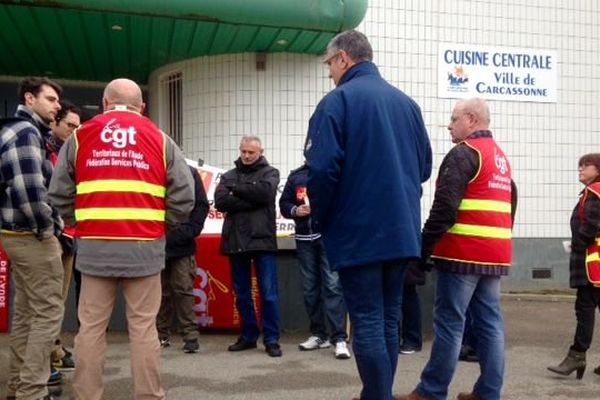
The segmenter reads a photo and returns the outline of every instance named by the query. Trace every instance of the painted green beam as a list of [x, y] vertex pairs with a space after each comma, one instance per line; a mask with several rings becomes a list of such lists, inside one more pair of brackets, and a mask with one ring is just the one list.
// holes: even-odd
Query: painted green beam
[[367, 0], [171, 0], [167, 1], [163, 0], [0, 0], [0, 3], [18, 5], [93, 11], [185, 19], [247, 25], [263, 26], [332, 32], [339, 32], [356, 27], [364, 18], [367, 8]]

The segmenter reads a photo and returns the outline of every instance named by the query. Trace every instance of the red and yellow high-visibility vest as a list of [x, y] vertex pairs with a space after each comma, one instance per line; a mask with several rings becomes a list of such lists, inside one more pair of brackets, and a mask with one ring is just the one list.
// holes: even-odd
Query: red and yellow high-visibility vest
[[[600, 286], [600, 233], [599, 233], [592, 244], [587, 247], [586, 252], [586, 271], [588, 279], [594, 286]], [[600, 198], [600, 182], [594, 182], [586, 187], [580, 198], [579, 207], [578, 211], [580, 222], [583, 223], [584, 219], [584, 213], [585, 201], [590, 194], [594, 195]]]
[[511, 209], [511, 170], [510, 165], [505, 155], [492, 138], [482, 137], [463, 141], [460, 145], [467, 145], [477, 152], [479, 159], [479, 170], [467, 186], [464, 196], [459, 205], [455, 224], [443, 235], [434, 248], [432, 258], [444, 259], [454, 261], [479, 264], [500, 265], [509, 266], [512, 258]]
[[81, 238], [90, 238], [120, 240], [152, 240], [163, 236], [165, 232], [165, 205], [166, 183], [165, 138], [161, 131], [148, 119], [135, 112], [121, 110], [106, 112], [93, 118], [82, 125], [73, 135], [76, 142], [75, 179], [76, 183], [75, 214], [76, 223], [75, 236]]

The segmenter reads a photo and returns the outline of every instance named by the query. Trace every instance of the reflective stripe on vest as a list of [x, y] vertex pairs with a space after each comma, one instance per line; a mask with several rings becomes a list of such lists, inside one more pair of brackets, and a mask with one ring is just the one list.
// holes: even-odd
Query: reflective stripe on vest
[[74, 134], [77, 145], [75, 157], [76, 179], [75, 218], [77, 222], [75, 234], [79, 238], [94, 238], [114, 240], [154, 240], [165, 235], [166, 200], [166, 140], [164, 134], [148, 119], [136, 113], [121, 111], [110, 111], [96, 116], [82, 125]]
[[86, 194], [98, 192], [132, 192], [148, 194], [160, 198], [164, 198], [166, 194], [166, 188], [163, 186], [135, 180], [118, 180], [110, 179], [108, 180], [100, 180], [80, 182], [76, 187], [77, 189], [77, 194]]
[[506, 202], [493, 200], [473, 199], [463, 199], [459, 205], [459, 210], [470, 211], [493, 211], [506, 213], [510, 214], [512, 208], [511, 204]]
[[466, 139], [468, 140], [458, 145], [467, 145], [478, 153], [479, 161], [479, 168], [476, 174], [468, 184], [457, 210], [456, 221], [440, 239], [436, 244], [431, 257], [450, 261], [479, 264], [510, 266], [512, 251], [511, 209], [510, 167], [502, 150], [498, 148], [493, 138]]
[[485, 237], [501, 239], [511, 239], [511, 229], [493, 227], [487, 226], [475, 225], [456, 223], [447, 232], [459, 235]]
[[585, 258], [586, 266], [586, 273], [589, 281], [593, 286], [600, 287], [600, 256], [598, 252], [600, 247], [599, 246], [600, 241], [597, 239], [595, 243], [586, 250], [586, 260]]
[[94, 220], [133, 220], [156, 221], [165, 221], [165, 211], [163, 210], [144, 209], [136, 208], [87, 208], [85, 209], [81, 209], [75, 210], [75, 217], [77, 221]]

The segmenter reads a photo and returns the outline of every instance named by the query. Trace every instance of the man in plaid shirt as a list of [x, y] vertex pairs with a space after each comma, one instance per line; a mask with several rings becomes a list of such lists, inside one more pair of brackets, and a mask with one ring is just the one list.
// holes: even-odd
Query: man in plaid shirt
[[60, 86], [47, 78], [27, 78], [21, 82], [19, 89], [20, 103], [14, 117], [1, 121], [0, 138], [0, 224], [2, 244], [10, 259], [16, 294], [10, 339], [10, 360], [7, 399], [51, 399], [46, 386], [50, 373], [50, 354], [54, 339], [58, 336], [62, 321], [64, 307], [62, 298], [63, 270], [61, 259], [61, 248], [57, 236], [62, 230], [62, 220], [48, 202], [47, 191], [53, 167], [46, 150], [46, 143], [50, 136], [49, 123], [53, 121], [60, 108], [59, 102]]

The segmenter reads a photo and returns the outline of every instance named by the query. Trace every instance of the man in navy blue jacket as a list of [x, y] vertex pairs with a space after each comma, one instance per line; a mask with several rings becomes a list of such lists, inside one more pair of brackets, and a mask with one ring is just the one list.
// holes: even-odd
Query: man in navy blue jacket
[[[306, 188], [306, 184], [308, 177], [308, 166], [304, 164], [290, 173], [279, 202], [281, 214], [286, 218], [293, 218], [295, 223], [295, 231], [296, 253], [299, 263], [303, 286], [304, 303], [310, 322], [311, 337], [299, 345], [299, 350], [313, 350], [327, 348], [333, 344], [335, 348], [335, 356], [339, 359], [347, 359], [351, 356], [346, 344], [347, 336], [345, 324], [346, 307], [343, 298], [342, 291], [337, 272], [332, 271], [327, 260], [326, 252], [319, 232], [314, 231], [310, 225], [311, 217], [311, 211], [310, 202]], [[331, 330], [331, 336], [327, 336], [326, 316]]]
[[330, 76], [337, 87], [323, 98], [310, 119], [305, 154], [309, 168], [308, 188], [312, 209], [312, 226], [322, 233], [331, 267], [339, 273], [344, 296], [353, 326], [353, 348], [358, 369], [363, 385], [360, 400], [390, 400], [398, 353], [398, 326], [404, 274], [408, 261], [421, 256], [420, 211], [421, 184], [430, 177], [432, 156], [430, 144], [419, 106], [408, 96], [383, 80], [372, 61], [372, 49], [366, 37], [357, 31], [347, 31], [335, 36], [328, 45], [325, 62], [329, 67]]

